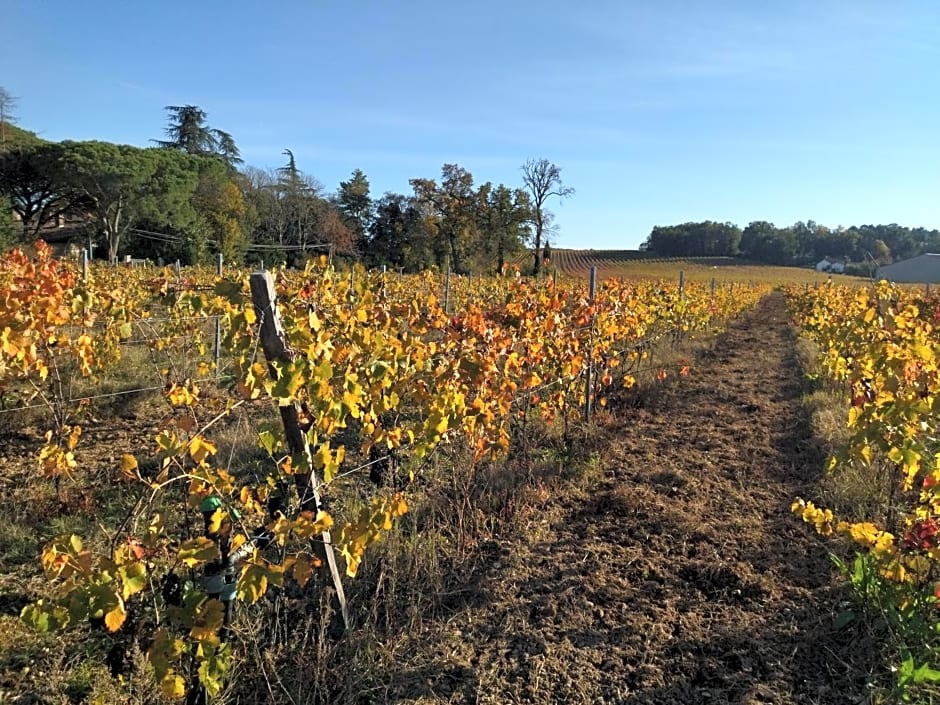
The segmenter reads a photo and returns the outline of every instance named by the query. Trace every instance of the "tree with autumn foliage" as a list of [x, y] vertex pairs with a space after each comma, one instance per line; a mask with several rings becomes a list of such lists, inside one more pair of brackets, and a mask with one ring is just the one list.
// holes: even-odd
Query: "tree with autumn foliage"
[[221, 253], [225, 262], [239, 264], [243, 262], [246, 249], [250, 243], [249, 218], [249, 209], [242, 190], [238, 182], [231, 178], [229, 170], [220, 169], [214, 163], [205, 164], [193, 196], [193, 204], [208, 229], [209, 251]]
[[445, 164], [442, 168], [440, 184], [432, 179], [411, 179], [410, 183], [414, 190], [415, 198], [423, 206], [436, 227], [440, 237], [442, 247], [440, 251], [443, 256], [437, 264], [443, 268], [448, 265], [455, 273], [466, 273], [467, 269], [465, 260], [474, 238], [477, 224], [477, 193], [473, 185], [473, 177], [470, 172], [456, 164]]
[[336, 253], [352, 256], [356, 251], [356, 236], [339, 203], [324, 196], [322, 184], [301, 169], [292, 150], [283, 151], [288, 161], [276, 170], [268, 171], [250, 167], [244, 171], [242, 179], [246, 203], [253, 219], [251, 242], [266, 247], [264, 254], [265, 261], [300, 262], [311, 253], [326, 254], [332, 249]]

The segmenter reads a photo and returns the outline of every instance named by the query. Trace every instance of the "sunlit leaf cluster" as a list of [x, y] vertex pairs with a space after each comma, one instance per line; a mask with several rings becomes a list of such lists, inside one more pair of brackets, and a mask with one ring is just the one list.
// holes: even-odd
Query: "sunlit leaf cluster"
[[940, 443], [937, 436], [937, 420], [940, 415], [940, 335], [937, 330], [937, 303], [919, 293], [884, 283], [856, 290], [831, 285], [812, 290], [790, 292], [794, 308], [807, 334], [819, 345], [826, 374], [838, 384], [848, 403], [848, 441], [830, 460], [830, 468], [879, 464], [887, 468], [889, 504], [887, 515], [859, 523], [847, 523], [801, 499], [794, 506], [794, 511], [823, 534], [839, 532], [873, 555], [885, 578], [920, 585], [929, 590], [940, 577], [940, 549], [936, 542], [936, 521], [940, 511]]

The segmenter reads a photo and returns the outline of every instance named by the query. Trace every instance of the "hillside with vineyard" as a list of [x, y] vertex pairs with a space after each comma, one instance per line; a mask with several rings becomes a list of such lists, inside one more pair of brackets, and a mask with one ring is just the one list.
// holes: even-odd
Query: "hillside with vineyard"
[[[600, 278], [624, 278], [646, 280], [677, 278], [680, 271], [689, 279], [708, 281], [712, 279], [725, 282], [744, 281], [759, 281], [777, 284], [794, 283], [814, 283], [826, 281], [829, 274], [816, 272], [813, 267], [774, 266], [735, 257], [663, 257], [640, 250], [609, 250], [552, 248], [546, 263], [546, 271], [555, 276], [583, 279], [588, 277], [592, 268], [596, 269]], [[528, 252], [517, 256], [512, 263], [521, 268], [531, 268], [532, 254]]]

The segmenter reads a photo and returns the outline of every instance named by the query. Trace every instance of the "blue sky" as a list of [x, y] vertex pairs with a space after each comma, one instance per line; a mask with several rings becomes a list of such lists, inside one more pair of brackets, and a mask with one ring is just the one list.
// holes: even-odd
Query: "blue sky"
[[781, 225], [809, 218], [830, 226], [890, 222], [940, 229], [940, 2], [798, 1], [794, 0], [520, 1], [303, 0], [239, 1], [0, 0], [0, 84], [19, 98], [19, 124], [50, 139], [98, 139], [142, 145], [163, 135], [166, 105], [196, 104], [208, 112], [210, 125], [232, 133], [247, 163], [263, 167], [281, 166], [285, 147], [294, 151], [300, 167], [332, 191], [358, 167], [367, 174], [375, 196], [387, 191], [409, 192], [408, 178], [439, 177], [443, 163], [458, 163], [482, 181], [521, 185], [520, 165], [530, 157], [550, 158], [577, 194], [563, 204], [553, 204], [559, 228], [552, 245], [566, 247], [631, 248], [639, 245], [654, 225], [708, 219], [739, 223], [765, 218]]

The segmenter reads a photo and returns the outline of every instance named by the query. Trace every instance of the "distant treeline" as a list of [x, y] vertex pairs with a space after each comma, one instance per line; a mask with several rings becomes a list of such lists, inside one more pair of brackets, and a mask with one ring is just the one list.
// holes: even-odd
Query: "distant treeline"
[[546, 159], [529, 159], [522, 165], [520, 185], [477, 183], [472, 173], [456, 164], [444, 164], [439, 178], [412, 178], [407, 192], [373, 196], [367, 176], [358, 168], [332, 192], [300, 168], [291, 150], [284, 149], [284, 166], [266, 171], [244, 164], [232, 134], [208, 125], [206, 113], [197, 106], [168, 106], [165, 139], [154, 139], [148, 148], [100, 141], [47, 141], [0, 118], [0, 249], [43, 238], [65, 247], [93, 247], [96, 256], [112, 259], [127, 257], [188, 263], [213, 263], [218, 252], [232, 265], [253, 261], [302, 263], [308, 257], [328, 253], [370, 266], [416, 271], [434, 267], [461, 272], [499, 271], [529, 246], [533, 247], [532, 268], [537, 271], [543, 262], [541, 250], [554, 226], [548, 202], [569, 197], [574, 191], [561, 183], [560, 168]]
[[779, 228], [768, 221], [753, 221], [743, 229], [730, 222], [691, 222], [678, 225], [654, 227], [641, 249], [663, 256], [677, 257], [732, 256], [764, 263], [782, 265], [803, 265], [817, 262], [826, 257], [842, 259], [860, 265], [860, 269], [912, 257], [925, 252], [940, 252], [940, 231], [890, 224], [830, 228], [810, 220]]

